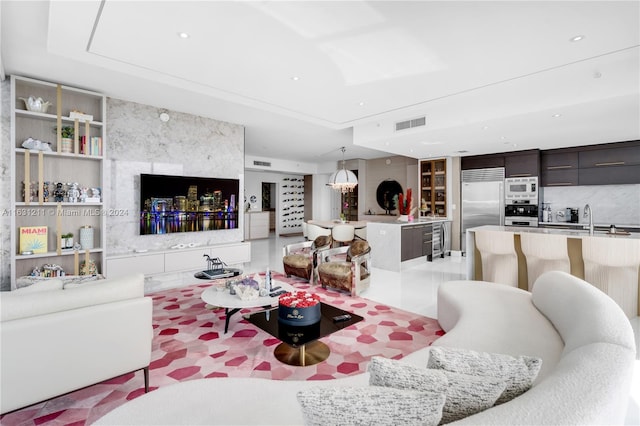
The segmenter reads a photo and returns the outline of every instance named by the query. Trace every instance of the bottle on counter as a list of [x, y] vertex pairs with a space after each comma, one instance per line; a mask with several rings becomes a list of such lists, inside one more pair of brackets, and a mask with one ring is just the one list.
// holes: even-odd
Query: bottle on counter
[[269, 268], [267, 268], [265, 274], [265, 288], [269, 293], [271, 290], [271, 272]]
[[542, 221], [546, 223], [548, 222], [552, 222], [553, 220], [553, 216], [551, 208], [549, 203], [543, 203], [543, 216]]

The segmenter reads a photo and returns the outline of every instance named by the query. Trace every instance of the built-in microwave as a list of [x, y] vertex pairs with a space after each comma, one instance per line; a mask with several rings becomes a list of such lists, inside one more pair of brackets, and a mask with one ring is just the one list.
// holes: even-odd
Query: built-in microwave
[[507, 204], [520, 201], [527, 201], [532, 204], [537, 204], [538, 200], [538, 177], [521, 177], [517, 178], [505, 178], [505, 199]]

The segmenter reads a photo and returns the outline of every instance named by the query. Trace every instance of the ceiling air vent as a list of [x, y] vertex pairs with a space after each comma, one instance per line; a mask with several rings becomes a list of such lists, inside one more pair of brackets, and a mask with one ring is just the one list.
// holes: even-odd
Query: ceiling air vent
[[426, 117], [420, 117], [418, 118], [404, 121], [398, 122], [395, 123], [396, 131], [399, 131], [417, 127], [425, 126], [426, 124]]
[[256, 166], [260, 166], [271, 167], [271, 162], [259, 161], [254, 160], [253, 163]]

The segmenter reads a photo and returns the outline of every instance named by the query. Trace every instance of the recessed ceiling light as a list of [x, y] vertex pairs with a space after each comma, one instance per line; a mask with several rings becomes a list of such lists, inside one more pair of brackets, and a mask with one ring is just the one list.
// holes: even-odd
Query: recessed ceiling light
[[190, 37], [190, 35], [188, 33], [184, 32], [179, 32], [178, 35], [181, 38], [186, 39]]
[[489, 129], [489, 126], [484, 126], [483, 125], [482, 130], [486, 130]]
[[502, 141], [503, 140], [506, 139], [506, 136], [501, 136]]
[[552, 117], [554, 118], [558, 118], [562, 116], [561, 114], [557, 113], [555, 114], [553, 114]]
[[359, 102], [358, 106], [359, 105], [360, 106], [364, 106], [365, 104], [365, 102], [361, 102], [363, 101]]
[[570, 42], [577, 42], [582, 40], [586, 37], [583, 35], [577, 35], [569, 39]]
[[300, 79], [301, 78], [297, 76], [293, 76], [292, 75], [291, 80], [295, 81], [299, 81]]

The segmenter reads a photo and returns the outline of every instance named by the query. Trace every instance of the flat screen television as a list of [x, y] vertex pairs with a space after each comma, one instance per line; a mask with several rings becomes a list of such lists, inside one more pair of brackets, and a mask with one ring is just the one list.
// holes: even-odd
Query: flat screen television
[[238, 215], [239, 179], [212, 178], [147, 174], [140, 174], [140, 234], [165, 234], [181, 232], [187, 232], [206, 231], [238, 228]]

